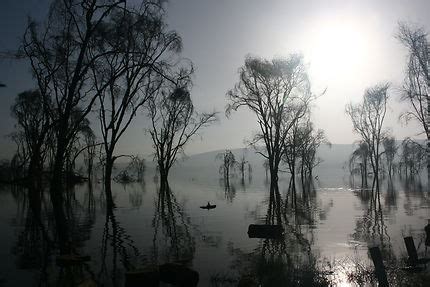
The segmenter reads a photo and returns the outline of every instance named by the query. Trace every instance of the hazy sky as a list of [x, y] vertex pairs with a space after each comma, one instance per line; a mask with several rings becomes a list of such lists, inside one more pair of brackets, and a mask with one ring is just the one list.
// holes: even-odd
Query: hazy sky
[[[242, 65], [247, 54], [270, 58], [299, 52], [304, 55], [315, 93], [320, 93], [327, 87], [327, 92], [314, 103], [313, 116], [316, 127], [324, 129], [331, 143], [350, 143], [358, 138], [353, 134], [351, 124], [344, 111], [347, 103], [360, 101], [365, 88], [382, 81], [392, 82], [390, 109], [386, 124], [399, 140], [407, 136], [415, 137], [419, 132], [417, 125], [402, 126], [398, 120], [399, 113], [407, 106], [399, 104], [399, 88], [402, 83], [406, 52], [394, 37], [399, 21], [409, 21], [423, 26], [430, 32], [430, 1], [389, 1], [310, 1], [212, 0], [171, 0], [167, 6], [169, 27], [179, 32], [183, 39], [184, 48], [183, 55], [194, 62], [196, 70], [192, 95], [196, 106], [203, 111], [220, 110], [220, 122], [202, 132], [202, 139], [196, 138], [186, 150], [190, 154], [219, 149], [244, 147], [244, 142], [257, 128], [254, 116], [245, 110], [236, 113], [229, 119], [225, 118], [226, 93], [238, 80], [238, 68]], [[16, 48], [25, 28], [27, 15], [42, 19], [46, 13], [49, 0], [2, 0], [0, 15], [0, 51]], [[12, 131], [14, 123], [10, 116], [10, 107], [16, 94], [35, 86], [26, 63], [2, 59], [0, 63], [0, 82], [7, 84], [7, 88], [0, 88], [0, 135], [6, 135]], [[139, 117], [121, 142], [119, 153], [141, 153], [147, 155], [151, 153], [151, 144], [142, 130], [145, 120]], [[0, 140], [2, 148], [1, 157], [9, 155], [14, 149], [3, 136]]]

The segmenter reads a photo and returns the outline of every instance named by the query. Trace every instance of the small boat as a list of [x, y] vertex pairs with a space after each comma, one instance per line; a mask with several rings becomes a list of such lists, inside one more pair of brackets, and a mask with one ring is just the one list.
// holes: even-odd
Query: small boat
[[216, 205], [211, 205], [209, 201], [207, 204], [208, 205], [202, 206], [199, 207], [203, 209], [209, 209], [207, 210], [212, 209], [216, 208]]

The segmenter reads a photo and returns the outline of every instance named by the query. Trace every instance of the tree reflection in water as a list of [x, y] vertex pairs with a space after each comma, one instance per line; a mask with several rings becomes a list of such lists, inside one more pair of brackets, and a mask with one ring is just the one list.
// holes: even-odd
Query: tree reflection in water
[[[17, 237], [17, 241], [13, 249], [13, 253], [17, 256], [17, 269], [36, 270], [37, 280], [33, 281], [39, 286], [74, 286], [79, 283], [86, 277], [94, 277], [88, 265], [83, 264], [76, 266], [59, 265], [56, 261], [56, 257], [58, 253], [58, 237], [55, 237], [55, 228], [52, 209], [46, 200], [42, 191], [22, 187], [16, 186], [12, 186], [12, 192], [15, 196], [18, 214], [17, 215], [18, 224], [22, 229]], [[62, 244], [70, 246], [72, 253], [77, 254], [79, 248], [84, 246], [84, 241], [89, 240], [91, 231], [95, 221], [95, 204], [93, 192], [91, 187], [89, 187], [84, 197], [83, 204], [79, 203], [74, 194], [74, 190], [71, 189], [66, 192], [67, 196], [65, 199], [65, 209], [67, 212], [68, 227], [70, 236], [69, 241]], [[40, 194], [40, 202], [35, 202], [32, 198], [35, 193]]]
[[[106, 212], [106, 216], [102, 238], [101, 249], [101, 263], [100, 270], [98, 274], [98, 282], [107, 282], [111, 281], [113, 286], [120, 286], [120, 285], [124, 272], [134, 269], [143, 264], [143, 259], [131, 236], [129, 236], [124, 228], [120, 224], [116, 217], [114, 208], [107, 205]], [[122, 266], [118, 266], [120, 262]]]
[[[155, 208], [154, 217], [152, 221], [152, 226], [154, 230], [152, 254], [152, 263], [157, 264], [167, 262], [175, 262], [188, 263], [192, 261], [195, 251], [195, 242], [190, 231], [190, 221], [184, 212], [182, 207], [178, 202], [168, 183], [169, 182], [161, 182], [155, 204], [156, 204]], [[162, 252], [160, 255], [160, 248]]]
[[13, 186], [13, 194], [17, 203], [17, 220], [19, 225], [24, 227], [23, 229], [19, 234], [16, 242], [13, 248], [13, 252], [17, 257], [16, 265], [18, 269], [27, 269], [40, 270], [37, 281], [39, 286], [43, 286], [48, 280], [48, 275], [47, 268], [49, 263], [51, 248], [53, 245], [53, 241], [50, 237], [46, 229], [45, 225], [48, 225], [48, 222], [42, 218], [41, 209], [43, 205], [43, 201], [36, 203], [32, 200], [30, 194], [36, 192], [36, 191], [17, 186]]
[[[278, 185], [271, 185], [267, 205], [267, 214], [261, 223], [283, 225], [284, 233], [282, 239], [261, 239], [255, 249], [250, 253], [245, 252], [238, 248], [234, 248], [232, 242], [228, 248], [234, 259], [231, 267], [238, 272], [242, 278], [247, 276], [256, 277], [255, 280], [262, 286], [330, 286], [330, 280], [324, 274], [323, 266], [316, 250], [312, 250], [313, 240], [313, 230], [312, 225], [316, 216], [315, 195], [312, 183], [307, 183], [299, 190], [290, 182], [289, 190], [284, 200], [282, 197]], [[288, 193], [291, 197], [291, 205], [288, 200]], [[305, 209], [311, 214], [306, 214]]]
[[[424, 274], [411, 274], [402, 269], [405, 265], [406, 259], [405, 255], [398, 254], [392, 244], [391, 237], [399, 236], [399, 234], [389, 234], [386, 221], [397, 213], [398, 205], [399, 190], [395, 190], [395, 186], [401, 186], [405, 198], [403, 202], [403, 207], [407, 215], [412, 216], [414, 213], [414, 205], [418, 199], [422, 202], [419, 204], [428, 204], [428, 199], [422, 184], [419, 178], [399, 178], [400, 184], [390, 177], [386, 181], [381, 184], [382, 188], [378, 190], [374, 188], [368, 189], [358, 189], [354, 190], [354, 194], [360, 199], [363, 215], [356, 219], [354, 232], [349, 236], [356, 242], [362, 242], [364, 246], [377, 246], [380, 248], [386, 269], [388, 280], [391, 286], [427, 286], [428, 275]], [[369, 266], [364, 263], [362, 258], [358, 258], [352, 264], [353, 266], [347, 275], [350, 282], [358, 284], [376, 284], [376, 278], [373, 272], [373, 266]], [[402, 231], [402, 236], [410, 235], [413, 231], [409, 229], [409, 232]], [[382, 196], [385, 200], [381, 201]]]

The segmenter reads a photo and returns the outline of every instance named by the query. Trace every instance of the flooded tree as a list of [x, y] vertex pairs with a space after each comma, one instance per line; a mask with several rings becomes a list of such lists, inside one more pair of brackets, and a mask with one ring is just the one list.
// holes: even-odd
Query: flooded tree
[[265, 171], [265, 177], [267, 180], [268, 176], [269, 166], [269, 162], [266, 158], [266, 161], [265, 159], [262, 165]]
[[136, 156], [132, 156], [131, 159], [130, 168], [136, 173], [137, 179], [139, 182], [143, 182], [145, 169], [146, 167], [145, 163], [145, 159], [138, 155], [134, 155]]
[[289, 171], [291, 175], [290, 183], [292, 192], [295, 193], [296, 191], [296, 187], [295, 180], [297, 172], [296, 168], [300, 154], [300, 151], [302, 143], [302, 138], [304, 135], [304, 131], [302, 130], [301, 121], [297, 121], [292, 127], [283, 143], [284, 149], [285, 151], [282, 158], [283, 162], [287, 164]]
[[[155, 156], [160, 176], [161, 183], [167, 183], [168, 176], [170, 169], [176, 161], [179, 154], [183, 153], [185, 146], [197, 133], [200, 129], [209, 125], [217, 120], [215, 112], [207, 113], [199, 113], [195, 111], [189, 91], [191, 84], [191, 79], [192, 69], [188, 69], [182, 68], [177, 75], [168, 80], [163, 79], [163, 86], [155, 97], [151, 97], [148, 101], [147, 107], [151, 123], [149, 130], [155, 150]], [[174, 77], [175, 81], [171, 81]]]
[[331, 145], [326, 138], [323, 130], [315, 130], [308, 113], [308, 116], [304, 117], [295, 123], [293, 127], [292, 127], [283, 144], [285, 147], [285, 152], [282, 160], [286, 163], [291, 174], [291, 181], [292, 190], [295, 191], [295, 177], [300, 171], [300, 174], [302, 185], [309, 180], [311, 180], [313, 170], [322, 160], [317, 157], [317, 149], [323, 144]]
[[376, 189], [379, 190], [379, 184], [378, 175], [380, 167], [380, 159], [382, 154], [381, 149], [382, 142], [386, 135], [386, 131], [382, 130], [387, 108], [388, 92], [389, 84], [379, 84], [366, 90], [363, 97], [363, 102], [355, 105], [351, 104], [347, 105], [346, 110], [347, 115], [351, 118], [354, 132], [358, 133], [369, 148], [370, 160], [374, 176], [374, 182], [376, 185]]
[[402, 171], [406, 177], [412, 177], [420, 172], [425, 164], [425, 148], [415, 141], [409, 138], [407, 138], [402, 141], [401, 148], [400, 163], [399, 165], [401, 173]]
[[383, 153], [386, 161], [387, 169], [389, 177], [391, 177], [394, 172], [394, 159], [396, 155], [397, 151], [397, 149], [396, 142], [394, 137], [386, 137], [385, 139], [384, 137], [382, 144], [384, 149]]
[[234, 155], [231, 150], [225, 150], [224, 153], [220, 153], [216, 155], [216, 159], [221, 160], [222, 162], [219, 169], [219, 173], [223, 175], [223, 177], [225, 185], [229, 185], [230, 175], [231, 173], [234, 169], [238, 162], [236, 160]]
[[[22, 45], [22, 53], [28, 58], [31, 65], [31, 70], [37, 82], [38, 89], [43, 96], [51, 98], [51, 104], [50, 115], [53, 121], [54, 129], [55, 148], [52, 174], [50, 184], [50, 196], [54, 211], [61, 253], [68, 253], [67, 243], [68, 239], [67, 222], [63, 206], [63, 193], [64, 183], [63, 172], [67, 151], [81, 123], [92, 110], [98, 94], [93, 92], [93, 86], [90, 79], [91, 67], [98, 64], [103, 55], [117, 52], [112, 50], [100, 51], [97, 47], [97, 43], [106, 40], [107, 35], [97, 31], [109, 20], [112, 10], [120, 6], [125, 8], [125, 1], [108, 1], [67, 0], [63, 1], [55, 1], [51, 4], [47, 19], [42, 26], [31, 20], [26, 30]], [[82, 111], [79, 117], [74, 118], [72, 112], [78, 108]]]
[[[367, 180], [369, 161], [369, 149], [367, 143], [363, 141], [360, 141], [350, 157], [349, 162], [349, 168], [351, 173], [353, 174], [358, 172], [361, 176], [361, 185], [364, 187], [368, 185]], [[358, 163], [359, 167], [357, 171], [355, 165], [358, 159]]]
[[96, 137], [93, 131], [92, 130], [88, 130], [84, 135], [84, 149], [83, 153], [84, 161], [84, 165], [86, 166], [88, 179], [91, 183], [93, 175], [94, 171], [94, 161], [96, 157], [98, 143], [96, 141]]
[[229, 103], [226, 108], [227, 115], [243, 106], [251, 110], [257, 117], [257, 122], [260, 129], [258, 133], [251, 139], [251, 145], [255, 147], [263, 141], [265, 151], [256, 151], [269, 161], [269, 168], [271, 176], [271, 182], [275, 184], [278, 182], [278, 174], [279, 166], [282, 156], [285, 152], [285, 148], [283, 144], [292, 126], [297, 121], [306, 114], [308, 103], [311, 97], [310, 84], [303, 61], [302, 55], [290, 55], [289, 58], [268, 60], [249, 56], [245, 59], [245, 64], [239, 69], [239, 81], [234, 88], [227, 92]]
[[38, 90], [30, 90], [18, 94], [11, 108], [11, 113], [16, 121], [16, 129], [15, 136], [18, 144], [21, 143], [22, 154], [25, 154], [24, 161], [28, 161], [27, 174], [31, 184], [36, 184], [40, 187], [43, 168], [47, 150], [47, 138], [51, 130], [52, 122], [47, 111], [49, 104], [49, 99], [45, 98]]
[[402, 100], [408, 104], [409, 108], [402, 116], [406, 121], [413, 119], [421, 124], [427, 139], [427, 162], [428, 178], [430, 178], [430, 131], [428, 126], [430, 115], [430, 102], [428, 93], [430, 88], [430, 81], [429, 64], [430, 58], [429, 43], [427, 37], [427, 32], [421, 27], [414, 27], [405, 23], [400, 23], [398, 32], [396, 37], [408, 50], [409, 54], [406, 66], [406, 74], [403, 86]]
[[12, 116], [16, 119], [16, 126], [17, 130], [14, 135], [15, 139], [18, 144], [18, 154], [21, 153], [21, 157], [22, 168], [25, 173], [28, 185], [28, 197], [37, 222], [40, 219], [42, 208], [41, 200], [43, 191], [42, 184], [42, 177], [44, 168], [44, 164], [48, 149], [47, 140], [52, 131], [52, 122], [47, 111], [49, 102], [38, 90], [31, 90], [18, 94], [11, 109]]
[[241, 175], [241, 181], [243, 185], [244, 183], [245, 171], [248, 164], [248, 168], [250, 167], [249, 162], [246, 160], [245, 153], [243, 153], [241, 159], [240, 157], [240, 161], [238, 163], [239, 168]]
[[317, 166], [322, 162], [321, 158], [317, 157], [317, 151], [320, 146], [324, 144], [331, 147], [331, 144], [328, 140], [323, 129], [315, 130], [314, 125], [308, 120], [305, 125], [302, 129], [302, 134], [301, 139], [302, 143], [300, 144], [301, 176], [303, 182], [305, 178], [312, 178], [313, 169]]
[[105, 189], [107, 197], [111, 199], [111, 180], [114, 161], [120, 156], [114, 154], [118, 142], [141, 109], [150, 97], [154, 97], [157, 91], [162, 86], [158, 76], [164, 73], [165, 66], [171, 65], [169, 57], [180, 52], [182, 45], [179, 35], [174, 31], [168, 31], [164, 18], [164, 9], [158, 4], [151, 1], [144, 1], [140, 8], [114, 11], [111, 22], [99, 28], [99, 33], [106, 35], [96, 48], [102, 53], [112, 51], [116, 52], [102, 54], [101, 63], [93, 67], [94, 80], [100, 106], [99, 115], [103, 144], [105, 151]]

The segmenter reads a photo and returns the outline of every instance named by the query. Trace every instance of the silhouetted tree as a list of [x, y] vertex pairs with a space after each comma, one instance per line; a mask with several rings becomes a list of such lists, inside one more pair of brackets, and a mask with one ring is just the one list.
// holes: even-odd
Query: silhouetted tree
[[247, 159], [246, 161], [245, 153], [243, 153], [241, 158], [239, 162], [238, 162], [240, 173], [241, 171], [241, 179], [243, 185], [244, 183], [245, 170], [248, 163]]
[[387, 168], [389, 176], [391, 177], [393, 173], [393, 164], [395, 156], [397, 152], [397, 148], [396, 144], [395, 139], [394, 137], [385, 137], [382, 142], [384, 149], [384, 156], [386, 160]]
[[425, 149], [418, 143], [409, 138], [407, 138], [402, 141], [401, 147], [400, 164], [400, 168], [404, 173], [407, 177], [410, 176], [412, 177], [420, 172], [425, 164]]
[[302, 184], [304, 183], [306, 178], [311, 177], [314, 167], [318, 165], [322, 160], [316, 156], [317, 150], [321, 144], [325, 143], [330, 145], [326, 138], [323, 130], [314, 131], [314, 127], [309, 118], [309, 112], [307, 116], [302, 118], [293, 125], [283, 144], [285, 147], [285, 152], [282, 160], [287, 164], [292, 177], [291, 176], [293, 192], [295, 189], [295, 177], [297, 173], [296, 167], [299, 165]]
[[[16, 141], [21, 147], [18, 146], [18, 154], [22, 153], [26, 154], [23, 159], [23, 168], [27, 168], [27, 177], [29, 180], [29, 197], [32, 206], [37, 208], [36, 214], [40, 214], [41, 209], [42, 175], [47, 148], [47, 139], [51, 132], [52, 124], [47, 111], [47, 101], [39, 91], [38, 90], [28, 91], [18, 94], [11, 108], [12, 115], [17, 121], [16, 126], [17, 130], [14, 136]], [[28, 157], [28, 166], [24, 163], [27, 161], [26, 157]]]
[[347, 105], [346, 112], [350, 117], [353, 125], [353, 130], [360, 135], [362, 139], [367, 145], [369, 149], [370, 159], [371, 164], [374, 175], [374, 182], [376, 185], [377, 190], [379, 190], [379, 183], [378, 176], [380, 165], [380, 159], [381, 155], [380, 148], [383, 140], [386, 135], [385, 131], [383, 129], [383, 123], [385, 118], [387, 106], [389, 84], [379, 84], [366, 90], [363, 97], [363, 102], [355, 105], [351, 104]]
[[130, 164], [130, 168], [135, 171], [137, 178], [138, 181], [142, 182], [143, 180], [144, 173], [145, 169], [145, 159], [140, 157], [139, 155], [134, 155], [136, 156], [132, 156], [132, 159]]
[[[178, 154], [183, 153], [184, 147], [197, 133], [201, 128], [207, 126], [216, 121], [216, 113], [199, 113], [195, 111], [190, 94], [189, 90], [191, 83], [190, 76], [193, 70], [181, 69], [178, 75], [169, 78], [168, 80], [164, 79], [163, 86], [155, 97], [151, 97], [148, 101], [148, 110], [151, 121], [151, 126], [149, 130], [155, 150], [155, 159], [157, 162], [161, 184], [166, 183], [170, 169], [176, 161]], [[176, 79], [174, 82], [170, 79]]]
[[224, 153], [220, 153], [216, 155], [216, 159], [220, 160], [223, 162], [220, 166], [219, 171], [223, 176], [224, 181], [226, 185], [229, 185], [229, 181], [231, 172], [237, 164], [237, 162], [234, 155], [231, 151], [232, 150], [225, 150], [225, 152]]
[[266, 158], [263, 163], [263, 167], [265, 170], [265, 176], [267, 180], [269, 168], [269, 162]]
[[[44, 25], [39, 25], [32, 21], [28, 24], [23, 41], [22, 50], [25, 56], [29, 59], [33, 74], [37, 82], [40, 93], [45, 97], [51, 97], [50, 116], [54, 124], [55, 149], [52, 175], [50, 185], [50, 196], [54, 211], [61, 253], [68, 252], [67, 244], [68, 238], [67, 224], [63, 206], [63, 171], [65, 163], [67, 150], [82, 122], [91, 111], [98, 94], [93, 92], [90, 76], [91, 67], [96, 66], [104, 55], [117, 52], [97, 49], [97, 43], [107, 40], [107, 35], [99, 32], [101, 27], [108, 21], [112, 11], [119, 7], [126, 7], [126, 1], [76, 0], [65, 0], [63, 1], [54, 1], [51, 5], [47, 20]], [[79, 117], [73, 117], [73, 113], [79, 108], [82, 112]]]
[[51, 122], [47, 109], [47, 101], [39, 91], [35, 90], [31, 91], [28, 91], [18, 94], [11, 108], [12, 116], [16, 119], [17, 123], [16, 125], [17, 131], [14, 136], [21, 137], [22, 148], [26, 151], [22, 153], [27, 155], [29, 163], [28, 164], [28, 175], [32, 180], [36, 179], [40, 180], [46, 153], [46, 140], [51, 129]]
[[428, 124], [430, 119], [430, 100], [428, 95], [430, 88], [430, 75], [429, 71], [430, 51], [430, 46], [427, 37], [427, 33], [424, 28], [416, 27], [400, 22], [397, 37], [400, 41], [409, 51], [409, 55], [406, 68], [406, 76], [404, 82], [402, 100], [408, 103], [410, 109], [401, 116], [407, 120], [413, 119], [419, 122], [422, 126], [427, 138], [427, 163], [428, 177], [430, 180], [430, 132]]
[[[144, 104], [161, 88], [160, 74], [165, 73], [166, 66], [170, 66], [172, 59], [168, 58], [181, 51], [182, 43], [177, 32], [167, 30], [167, 26], [164, 20], [164, 10], [160, 5], [152, 1], [144, 1], [138, 9], [130, 8], [113, 12], [112, 22], [99, 28], [106, 38], [98, 44], [99, 53], [103, 53], [101, 65], [94, 65], [94, 79], [100, 105], [99, 115], [102, 135], [105, 151], [105, 190], [108, 198], [112, 198], [111, 193], [111, 180], [113, 164], [118, 157], [115, 153], [115, 149], [119, 140]], [[117, 53], [105, 53], [113, 50]]]
[[305, 115], [307, 110], [307, 105], [311, 97], [310, 86], [309, 80], [303, 62], [303, 58], [298, 55], [292, 55], [285, 59], [279, 59], [267, 60], [249, 56], [245, 60], [245, 64], [240, 69], [239, 74], [239, 81], [232, 90], [228, 91], [227, 96], [230, 102], [227, 106], [226, 113], [228, 115], [233, 111], [243, 106], [247, 107], [257, 116], [257, 120], [260, 130], [250, 142], [254, 147], [262, 141], [264, 142], [265, 152], [256, 151], [268, 160], [272, 183], [276, 184], [278, 180], [278, 171], [281, 158], [285, 151], [284, 142], [290, 129], [296, 121]]
[[349, 162], [349, 168], [351, 173], [353, 174], [356, 172], [356, 168], [354, 166], [357, 160], [359, 160], [359, 168], [358, 172], [360, 173], [361, 177], [361, 183], [362, 187], [367, 186], [367, 179], [369, 160], [369, 150], [368, 146], [366, 142], [360, 141], [350, 157]]
[[96, 142], [96, 137], [93, 131], [91, 129], [84, 133], [84, 163], [87, 169], [87, 176], [90, 182], [91, 182], [93, 176], [94, 168], [94, 162], [96, 155], [97, 150], [97, 146], [101, 144]]
[[283, 161], [287, 164], [289, 171], [291, 175], [291, 180], [292, 192], [295, 192], [295, 188], [296, 166], [298, 159], [300, 155], [300, 145], [302, 142], [301, 138], [302, 134], [300, 125], [300, 121], [296, 121], [290, 130], [287, 136], [282, 144], [284, 147]]
[[321, 158], [317, 157], [317, 150], [321, 145], [325, 144], [331, 147], [331, 143], [330, 143], [325, 135], [324, 131], [320, 129], [315, 130], [313, 124], [308, 120], [301, 130], [300, 158], [301, 162], [301, 176], [303, 181], [304, 177], [312, 178], [312, 170], [322, 162]]

